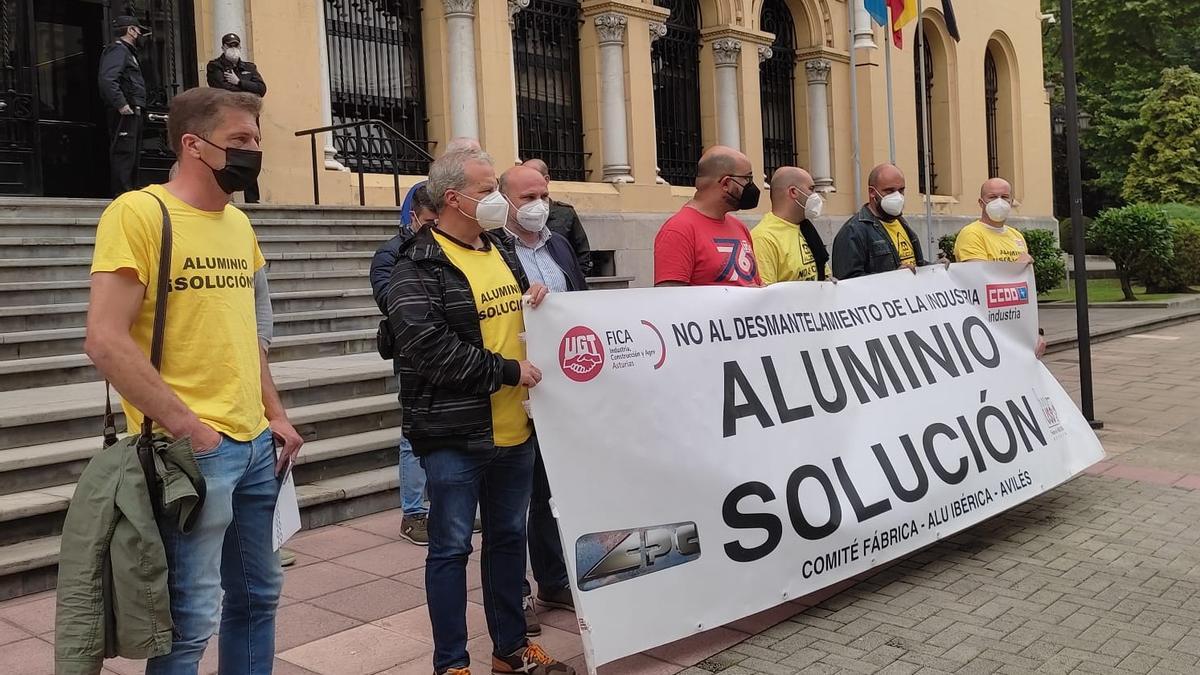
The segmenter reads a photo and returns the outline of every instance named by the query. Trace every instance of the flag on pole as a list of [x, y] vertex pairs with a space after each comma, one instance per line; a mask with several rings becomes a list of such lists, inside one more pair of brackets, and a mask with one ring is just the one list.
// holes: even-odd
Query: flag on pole
[[944, 18], [948, 32], [956, 42], [960, 41], [960, 36], [954, 11], [951, 0], [942, 0], [942, 5]]
[[865, 0], [865, 7], [875, 24], [882, 26], [887, 26], [887, 0]]
[[902, 28], [913, 20], [917, 17], [917, 0], [886, 0], [891, 12], [893, 42], [897, 48], [903, 48]]

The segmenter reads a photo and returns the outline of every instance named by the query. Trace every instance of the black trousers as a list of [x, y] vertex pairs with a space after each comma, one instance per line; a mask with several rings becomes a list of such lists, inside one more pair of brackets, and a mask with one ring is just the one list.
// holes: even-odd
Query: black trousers
[[108, 111], [108, 122], [110, 138], [110, 164], [111, 186], [114, 196], [137, 188], [140, 153], [140, 149], [144, 125], [140, 109], [135, 109], [135, 114], [123, 115], [113, 109]]

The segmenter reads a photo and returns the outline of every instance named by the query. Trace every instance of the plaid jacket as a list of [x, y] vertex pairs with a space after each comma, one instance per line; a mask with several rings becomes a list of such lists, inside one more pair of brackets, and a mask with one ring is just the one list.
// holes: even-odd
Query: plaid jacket
[[[453, 265], [429, 229], [425, 229], [401, 245], [388, 288], [388, 317], [395, 339], [397, 369], [401, 384], [400, 399], [403, 410], [403, 432], [418, 456], [446, 448], [487, 451], [493, 447], [490, 396], [504, 386], [516, 386], [520, 380], [520, 363], [485, 350], [474, 297], [466, 276]], [[481, 236], [499, 251], [523, 291], [528, 290], [528, 279], [517, 262], [495, 235], [485, 231]]]

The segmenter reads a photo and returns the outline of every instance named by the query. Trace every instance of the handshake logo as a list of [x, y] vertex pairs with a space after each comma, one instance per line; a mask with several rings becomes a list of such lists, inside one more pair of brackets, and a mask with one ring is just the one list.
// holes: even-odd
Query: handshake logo
[[598, 335], [588, 327], [576, 326], [567, 332], [560, 343], [559, 356], [560, 367], [568, 378], [576, 382], [586, 382], [595, 378], [602, 370], [605, 359], [604, 348]]

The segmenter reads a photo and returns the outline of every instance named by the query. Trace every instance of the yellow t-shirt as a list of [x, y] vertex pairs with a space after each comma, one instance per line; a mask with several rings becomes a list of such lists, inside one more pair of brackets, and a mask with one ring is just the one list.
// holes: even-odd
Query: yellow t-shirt
[[902, 265], [916, 265], [915, 253], [910, 239], [901, 223], [897, 220], [885, 221], [882, 223], [889, 235], [899, 255], [900, 259]]
[[[507, 359], [522, 360], [526, 359], [526, 350], [518, 335], [524, 331], [521, 290], [511, 270], [494, 246], [485, 251], [470, 250], [434, 231], [433, 234], [450, 260], [467, 278], [476, 301], [484, 348]], [[527, 388], [520, 386], [503, 386], [491, 396], [493, 439], [497, 447], [509, 447], [523, 444], [532, 435], [529, 420], [522, 404], [527, 397]]]
[[787, 281], [813, 281], [818, 279], [816, 262], [808, 244], [800, 232], [799, 225], [785, 220], [769, 211], [751, 232], [752, 241], [761, 279], [764, 285]]
[[956, 237], [954, 251], [955, 259], [960, 262], [969, 260], [1002, 261], [1014, 262], [1022, 255], [1028, 252], [1027, 244], [1021, 232], [1006, 225], [1001, 228], [994, 228], [978, 220], [964, 227]]
[[[250, 441], [267, 428], [261, 389], [260, 355], [255, 316], [253, 274], [266, 264], [247, 216], [232, 205], [219, 212], [200, 211], [175, 197], [159, 184], [146, 188], [165, 202], [171, 218], [173, 239], [169, 293], [166, 312], [161, 375], [164, 381], [205, 424], [238, 441]], [[158, 202], [143, 193], [131, 192], [114, 199], [102, 215], [97, 228], [92, 274], [132, 269], [146, 290], [140, 311], [131, 328], [131, 336], [149, 357], [157, 294], [162, 218]], [[123, 400], [129, 430], [139, 429], [143, 415]]]

